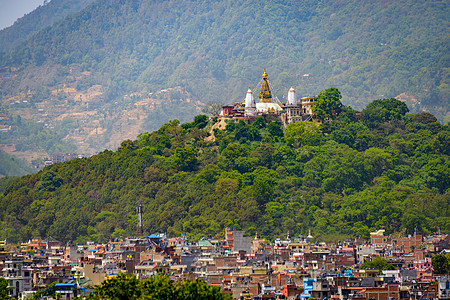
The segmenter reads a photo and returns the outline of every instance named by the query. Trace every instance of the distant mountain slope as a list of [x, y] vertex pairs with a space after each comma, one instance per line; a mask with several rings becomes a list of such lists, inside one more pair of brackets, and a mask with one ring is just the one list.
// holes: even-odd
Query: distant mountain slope
[[11, 26], [0, 31], [0, 52], [8, 51], [17, 46], [35, 33], [47, 27], [64, 18], [68, 15], [73, 13], [78, 12], [94, 1], [95, 0], [53, 0], [45, 5], [40, 6], [30, 13], [19, 19]]
[[3, 152], [0, 152], [0, 177], [7, 176], [21, 176], [32, 173], [36, 172], [36, 169], [34, 169], [28, 164], [23, 160], [21, 159], [16, 158]]
[[[334, 86], [342, 92], [344, 103], [361, 110], [370, 100], [400, 96], [406, 101], [413, 112], [429, 110], [441, 121], [445, 122], [449, 109], [449, 83], [450, 48], [449, 22], [450, 8], [447, 1], [406, 0], [376, 2], [367, 0], [359, 1], [259, 1], [253, 0], [192, 2], [187, 0], [161, 1], [111, 0], [95, 2], [88, 8], [41, 31], [13, 50], [1, 57], [0, 86], [3, 104], [16, 114], [22, 111], [11, 104], [27, 95], [33, 95], [32, 104], [43, 107], [60, 105], [61, 109], [48, 116], [57, 118], [76, 107], [78, 113], [94, 109], [109, 122], [114, 122], [113, 112], [124, 111], [141, 101], [147, 101], [155, 91], [178, 87], [191, 98], [174, 107], [175, 112], [167, 111], [163, 119], [153, 107], [141, 112], [150, 122], [143, 122], [141, 130], [152, 130], [171, 118], [191, 118], [196, 110], [194, 103], [211, 101], [229, 103], [242, 100], [248, 87], [256, 87], [265, 66], [275, 95], [282, 100], [291, 85], [295, 87], [299, 96], [315, 95], [322, 89]], [[100, 91], [94, 101], [88, 103], [89, 92], [94, 86]], [[103, 132], [107, 137], [123, 128], [113, 129]], [[26, 113], [33, 117], [33, 110]]]

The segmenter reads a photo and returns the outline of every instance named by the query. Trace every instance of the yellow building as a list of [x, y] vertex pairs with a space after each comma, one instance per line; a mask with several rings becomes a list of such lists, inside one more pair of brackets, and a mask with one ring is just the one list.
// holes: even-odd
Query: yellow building
[[302, 98], [301, 99], [301, 105], [303, 112], [303, 114], [313, 115], [312, 108], [313, 103], [314, 105], [315, 98], [313, 97], [304, 97]]

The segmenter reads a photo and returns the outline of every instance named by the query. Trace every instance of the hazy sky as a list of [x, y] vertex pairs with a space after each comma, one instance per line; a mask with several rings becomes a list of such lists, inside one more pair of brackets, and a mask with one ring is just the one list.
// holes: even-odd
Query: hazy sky
[[44, 0], [0, 0], [0, 29], [11, 26], [17, 19], [34, 10], [38, 6], [43, 4]]

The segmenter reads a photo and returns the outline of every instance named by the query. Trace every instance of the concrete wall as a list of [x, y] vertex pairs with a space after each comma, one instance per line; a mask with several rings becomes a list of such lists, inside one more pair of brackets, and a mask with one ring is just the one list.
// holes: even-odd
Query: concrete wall
[[247, 254], [251, 253], [251, 251], [252, 237], [245, 237], [243, 236], [245, 232], [243, 231], [233, 231], [233, 236], [234, 240], [233, 247], [233, 251], [236, 252], [242, 250], [246, 251]]

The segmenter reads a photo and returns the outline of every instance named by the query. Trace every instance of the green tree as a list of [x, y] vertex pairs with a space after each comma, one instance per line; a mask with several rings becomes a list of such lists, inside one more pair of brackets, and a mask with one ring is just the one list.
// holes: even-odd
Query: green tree
[[143, 298], [151, 300], [164, 300], [179, 299], [180, 294], [179, 287], [172, 281], [166, 276], [162, 275], [158, 275], [156, 276], [152, 276], [141, 283], [141, 285], [143, 292]]
[[[46, 288], [35, 291], [37, 292], [33, 294], [33, 299], [40, 299], [44, 296], [51, 296], [51, 297], [55, 296], [55, 288], [56, 282], [54, 282], [46, 286]], [[57, 295], [56, 296], [57, 298]]]
[[47, 171], [42, 175], [41, 180], [41, 181], [38, 186], [38, 189], [43, 191], [47, 191], [51, 192], [56, 190], [59, 186], [60, 187], [63, 181], [61, 177], [56, 173], [53, 171]]
[[220, 174], [222, 171], [217, 165], [213, 164], [208, 164], [201, 170], [197, 176], [197, 179], [200, 180], [204, 180], [208, 182], [208, 183], [212, 183], [216, 181], [219, 178]]
[[195, 116], [193, 124], [194, 126], [200, 129], [204, 128], [207, 125], [208, 121], [208, 117], [205, 115], [199, 115]]
[[335, 88], [330, 88], [325, 90], [322, 90], [316, 98], [313, 104], [312, 109], [315, 116], [318, 119], [322, 122], [329, 119], [332, 119], [338, 116], [342, 110], [342, 105], [341, 101], [342, 96], [339, 90]]
[[260, 116], [257, 116], [251, 126], [253, 127], [251, 128], [255, 128], [259, 130], [259, 129], [266, 128], [266, 123], [264, 117]]
[[235, 138], [236, 140], [241, 142], [245, 142], [248, 140], [252, 140], [253, 138], [252, 132], [250, 130], [251, 127], [242, 120], [241, 120], [236, 124], [234, 132]]
[[140, 282], [135, 275], [128, 273], [119, 273], [118, 275], [103, 281], [101, 285], [96, 288], [96, 294], [102, 298], [114, 300], [126, 300], [139, 299], [141, 295], [141, 289]]
[[258, 165], [265, 166], [263, 167], [271, 168], [272, 166], [273, 152], [274, 154], [275, 149], [272, 145], [268, 144], [261, 144], [261, 145], [250, 153], [250, 156], [258, 159]]
[[172, 157], [173, 162], [176, 167], [180, 170], [187, 171], [193, 171], [197, 165], [198, 164], [197, 155], [197, 150], [191, 147], [187, 147], [189, 148], [176, 148]]
[[380, 273], [383, 270], [395, 270], [395, 268], [392, 264], [388, 264], [386, 260], [387, 259], [377, 256], [371, 261], [366, 261], [361, 265], [361, 269], [375, 269], [380, 270]]
[[432, 257], [432, 266], [434, 270], [435, 274], [441, 275], [448, 274], [450, 271], [450, 256], [448, 257], [444, 254], [437, 254]]
[[0, 300], [4, 300], [15, 299], [11, 297], [8, 294], [9, 289], [7, 280], [1, 277], [0, 278]]
[[448, 131], [441, 131], [435, 136], [435, 140], [433, 142], [433, 148], [434, 148], [436, 152], [450, 156], [450, 132]]
[[137, 149], [137, 146], [135, 142], [129, 139], [122, 142], [120, 148], [119, 146], [119, 150], [133, 150]]
[[361, 120], [370, 128], [375, 128], [383, 123], [402, 119], [409, 110], [406, 104], [394, 98], [384, 99], [376, 100], [367, 105], [365, 109], [361, 111]]
[[231, 294], [225, 294], [221, 292], [219, 287], [211, 286], [207, 284], [204, 280], [200, 279], [195, 280], [185, 280], [181, 286], [179, 295], [177, 299], [180, 300], [184, 299], [185, 300], [192, 300], [196, 299], [201, 300], [231, 300]]
[[300, 121], [298, 122], [292, 123], [287, 126], [285, 130], [285, 139], [287, 143], [296, 146], [306, 145], [310, 145], [314, 146], [318, 145], [322, 142], [323, 136], [320, 130], [318, 125], [312, 122], [306, 122]]
[[215, 191], [217, 196], [222, 197], [223, 197], [227, 195], [231, 195], [236, 194], [239, 190], [239, 183], [236, 179], [226, 178], [221, 178], [216, 182]]
[[272, 186], [270, 181], [263, 178], [257, 178], [254, 183], [252, 188], [254, 197], [258, 204], [262, 207], [263, 205], [271, 200], [273, 195], [273, 186]]
[[94, 295], [89, 297], [90, 299], [133, 300], [141, 299], [158, 300], [208, 300], [212, 299], [223, 300], [231, 300], [230, 295], [222, 293], [219, 287], [210, 286], [203, 280], [198, 279], [194, 280], [188, 279], [180, 283], [172, 281], [167, 275], [163, 274], [152, 276], [142, 281], [138, 280], [133, 274], [125, 273], [119, 273], [118, 275], [103, 281], [101, 285], [96, 288]]
[[352, 122], [344, 124], [339, 128], [335, 130], [333, 130], [331, 134], [331, 138], [332, 138], [339, 143], [347, 144], [349, 146], [358, 150], [365, 150], [360, 148], [360, 139], [361, 135], [369, 133], [369, 129], [361, 122]]
[[223, 149], [221, 157], [219, 157], [219, 166], [224, 169], [227, 170], [234, 168], [236, 159], [243, 156], [245, 157], [248, 153], [248, 149], [246, 145], [244, 145], [237, 143], [231, 143], [224, 149]]
[[437, 121], [436, 117], [428, 112], [423, 112], [419, 114], [414, 114], [412, 117], [413, 122], [421, 123], [423, 124], [427, 124], [437, 122]]
[[429, 188], [437, 188], [440, 193], [443, 193], [450, 188], [450, 160], [443, 157], [432, 160], [427, 164], [419, 170], [419, 173]]
[[392, 158], [390, 154], [390, 153], [378, 148], [368, 148], [364, 153], [364, 155], [365, 161], [369, 163], [372, 168], [374, 178], [375, 177], [381, 176], [382, 173], [390, 169], [392, 165]]
[[282, 137], [283, 135], [283, 131], [281, 127], [278, 123], [272, 122], [270, 122], [267, 126], [267, 130], [268, 130], [270, 135], [273, 137]]

